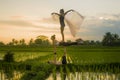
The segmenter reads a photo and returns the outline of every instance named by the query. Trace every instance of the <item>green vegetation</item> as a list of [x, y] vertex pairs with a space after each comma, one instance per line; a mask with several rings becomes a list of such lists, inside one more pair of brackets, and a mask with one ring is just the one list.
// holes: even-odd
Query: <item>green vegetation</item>
[[[31, 39], [29, 43], [30, 44], [26, 44], [24, 39], [22, 39], [19, 41], [18, 41], [14, 39], [9, 44], [5, 44], [1, 42], [0, 43], [0, 70], [1, 80], [3, 80], [5, 79], [4, 75], [6, 75], [6, 78], [9, 80], [13, 79], [14, 80], [46, 80], [51, 74], [53, 80], [57, 80], [57, 76], [59, 75], [60, 76], [62, 80], [65, 80], [66, 76], [67, 76], [68, 79], [70, 79], [74, 80], [74, 78], [79, 78], [81, 75], [81, 79], [86, 79], [83, 73], [88, 74], [84, 72], [89, 72], [88, 78], [89, 77], [92, 80], [98, 79], [103, 80], [101, 76], [101, 74], [99, 76], [98, 73], [101, 73], [104, 74], [103, 78], [107, 79], [107, 77], [105, 75], [109, 75], [109, 76], [113, 75], [118, 76], [118, 80], [119, 80], [120, 68], [120, 57], [119, 59], [120, 53], [120, 48], [119, 43], [118, 45], [120, 39], [118, 35], [109, 33], [106, 33], [106, 34], [103, 39], [102, 43], [98, 41], [84, 41], [81, 39], [77, 39], [74, 45], [68, 46], [66, 47], [67, 51], [67, 56], [71, 58], [72, 62], [64, 65], [61, 65], [49, 64], [48, 61], [53, 61], [54, 59], [53, 48], [47, 37], [42, 35], [37, 37], [35, 40]], [[63, 57], [64, 50], [63, 46], [57, 46], [57, 62], [62, 55]], [[93, 78], [92, 74], [96, 75]], [[68, 43], [71, 43], [71, 41], [68, 41]], [[111, 78], [114, 80], [116, 79]], [[76, 43], [77, 41], [77, 45]]]
[[[75, 42], [70, 41], [72, 40], [67, 40], [68, 45], [69, 44], [76, 45], [93, 45], [102, 46], [100, 45], [107, 46], [120, 46], [120, 38], [118, 34], [114, 34], [110, 32], [108, 32], [103, 36], [103, 40], [102, 41], [88, 40], [84, 40], [80, 38], [76, 39]], [[32, 37], [28, 43], [25, 42], [25, 39], [18, 40], [14, 39], [12, 39], [12, 41], [6, 44], [1, 41], [0, 42], [0, 47], [9, 47], [7, 46], [12, 47], [41, 47], [46, 46], [47, 47], [51, 46], [51, 44], [47, 36], [41, 35], [39, 36], [37, 36], [36, 39], [32, 39]]]
[[3, 59], [3, 61], [8, 62], [14, 62], [14, 54], [12, 52], [8, 51], [5, 55]]
[[108, 32], [104, 35], [103, 39], [102, 44], [106, 46], [120, 46], [120, 39], [118, 34], [113, 34], [109, 32]]
[[[120, 57], [119, 51], [120, 53], [120, 47], [112, 47], [96, 46], [92, 45], [90, 46], [86, 45], [83, 45], [79, 46], [68, 46], [67, 49], [67, 55], [70, 56], [73, 62], [72, 64], [68, 64], [64, 66], [65, 65], [57, 66], [50, 64], [48, 64], [47, 61], [52, 60], [54, 59], [53, 48], [51, 47], [47, 47], [47, 50], [46, 47], [34, 47], [36, 48], [30, 47], [11, 47], [10, 50], [15, 53], [14, 54], [15, 62], [11, 63], [6, 62], [2, 62], [0, 66], [1, 68], [5, 73], [4, 74], [8, 73], [11, 74], [11, 70], [13, 72], [18, 71], [19, 74], [22, 74], [21, 77], [22, 80], [27, 80], [31, 79], [33, 80], [37, 80], [41, 79], [44, 80], [47, 78], [53, 73], [53, 76], [54, 80], [58, 77], [57, 76], [56, 73], [58, 72], [60, 73], [62, 78], [64, 79], [65, 75], [63, 74], [66, 73], [67, 76], [70, 76], [71, 72], [73, 75], [76, 71], [79, 72], [87, 72], [85, 71], [92, 72], [106, 72], [115, 73], [115, 74], [119, 73], [120, 69], [120, 62], [119, 55]], [[58, 46], [57, 49], [57, 59], [58, 61], [59, 57], [63, 55], [63, 52], [64, 50], [62, 46]], [[2, 47], [0, 51], [0, 56], [2, 53], [3, 57], [5, 54], [4, 52], [10, 48], [4, 47]], [[7, 77], [9, 78], [13, 77], [14, 74], [12, 72], [12, 75]], [[6, 69], [3, 69], [2, 68], [3, 67]], [[7, 69], [5, 68], [9, 68], [10, 69]], [[75, 77], [73, 76], [72, 76], [73, 78]], [[6, 71], [3, 70], [8, 70]], [[5, 67], [3, 66], [7, 66]], [[65, 72], [63, 72], [64, 70]]]

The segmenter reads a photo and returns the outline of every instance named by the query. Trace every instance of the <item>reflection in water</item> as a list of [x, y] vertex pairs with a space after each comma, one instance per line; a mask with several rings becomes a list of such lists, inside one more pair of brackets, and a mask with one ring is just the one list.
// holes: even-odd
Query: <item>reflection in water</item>
[[[56, 73], [56, 79], [57, 80], [120, 80], [120, 74], [106, 73], [108, 72], [104, 73], [90, 72], [74, 72], [76, 73], [64, 74], [63, 73], [63, 78], [62, 78], [60, 73]], [[55, 80], [55, 79], [53, 79], [53, 74], [51, 74], [48, 79], [45, 80], [54, 80]], [[65, 75], [66, 77], [67, 78], [64, 77]], [[65, 78], [66, 79], [64, 79], [64, 78]]]
[[2, 70], [0, 72], [0, 80], [20, 80], [20, 79], [23, 74], [23, 73], [16, 71], [6, 72]]

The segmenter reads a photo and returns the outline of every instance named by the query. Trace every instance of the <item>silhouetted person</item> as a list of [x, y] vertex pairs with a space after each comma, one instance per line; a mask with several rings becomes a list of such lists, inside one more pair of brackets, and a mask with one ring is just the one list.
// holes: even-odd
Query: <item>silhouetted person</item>
[[63, 55], [62, 58], [62, 64], [67, 64], [67, 60], [65, 55]]
[[64, 18], [67, 13], [71, 11], [75, 11], [73, 10], [69, 10], [65, 12], [64, 13], [64, 9], [60, 9], [60, 13], [52, 13], [52, 15], [55, 14], [59, 16], [60, 26], [62, 27], [60, 27], [62, 38], [62, 42], [64, 42], [64, 29], [65, 25]]
[[67, 64], [67, 57], [66, 54], [67, 56], [66, 47], [64, 47], [64, 48], [64, 53], [62, 57], [62, 64]]

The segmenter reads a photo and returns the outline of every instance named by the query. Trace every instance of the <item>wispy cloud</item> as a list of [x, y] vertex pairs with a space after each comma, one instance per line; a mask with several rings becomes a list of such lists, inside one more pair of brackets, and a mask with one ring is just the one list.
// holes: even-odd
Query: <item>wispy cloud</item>
[[1, 19], [0, 24], [4, 24], [11, 25], [12, 27], [12, 25], [24, 27], [26, 27], [30, 26], [28, 27], [35, 26], [31, 23], [26, 21], [20, 20], [2, 20]]
[[[54, 34], [56, 34], [58, 37], [58, 39], [61, 39], [60, 26], [58, 22], [54, 21], [51, 17], [41, 19], [40, 20], [38, 16], [36, 19], [30, 19], [29, 17], [21, 16], [12, 16], [10, 19], [6, 20], [0, 20], [0, 32], [1, 36], [3, 33], [6, 40], [7, 37], [11, 38], [14, 37], [18, 37], [18, 36], [23, 38], [31, 38], [42, 34], [43, 35], [49, 36], [49, 37]], [[106, 32], [111, 32], [116, 33], [120, 35], [120, 14], [101, 14], [101, 15], [86, 17], [77, 35], [78, 36], [74, 38], [72, 37], [68, 26], [65, 27], [65, 32], [64, 30], [66, 40], [71, 39], [75, 39], [80, 37], [84, 39], [88, 39], [93, 40], [93, 39], [98, 40], [102, 40], [103, 36]], [[29, 37], [28, 36], [29, 34]]]
[[102, 40], [103, 36], [106, 32], [110, 32], [119, 34], [120, 36], [120, 25], [119, 27], [120, 23], [120, 14], [102, 14], [97, 16], [87, 17], [88, 18], [84, 21], [83, 28], [88, 31], [83, 32], [79, 32], [78, 35], [83, 37], [85, 39], [91, 39]]
[[50, 28], [54, 28], [52, 27], [56, 28], [54, 27], [59, 26], [59, 22], [58, 22], [52, 19], [54, 18], [51, 17], [39, 19], [39, 17], [33, 19], [29, 17], [25, 16], [11, 16], [11, 17], [5, 20], [0, 20], [0, 24], [12, 25], [10, 26], [14, 25], [12, 26], [16, 25], [14, 26], [25, 27], [30, 27], [43, 28], [47, 27]]

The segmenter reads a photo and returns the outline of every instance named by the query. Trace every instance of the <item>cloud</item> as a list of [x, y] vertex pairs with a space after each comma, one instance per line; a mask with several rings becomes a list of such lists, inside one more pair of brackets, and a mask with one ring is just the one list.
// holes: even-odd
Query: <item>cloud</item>
[[[14, 16], [12, 17], [8, 20], [0, 20], [0, 30], [1, 30], [0, 34], [1, 34], [5, 33], [3, 31], [4, 29], [6, 36], [10, 36], [11, 33], [11, 37], [14, 36], [19, 36], [17, 35], [25, 36], [26, 38], [27, 34], [31, 35], [28, 37], [32, 38], [30, 37], [36, 36], [40, 34], [48, 36], [50, 36], [54, 34], [55, 34], [61, 39], [60, 27], [59, 22], [55, 22], [51, 17], [41, 19], [40, 20], [38, 16], [35, 20], [34, 18], [34, 20], [27, 17], [21, 16]], [[120, 36], [120, 14], [103, 14], [105, 15], [101, 14], [103, 15], [91, 16], [86, 17], [76, 37], [76, 38], [80, 37], [84, 39], [93, 40], [102, 40], [103, 36], [106, 32], [110, 32], [119, 34]], [[73, 37], [72, 37], [68, 26], [66, 26], [64, 31], [66, 40], [69, 38], [69, 39], [73, 39]], [[28, 34], [20, 33], [22, 32], [26, 32]], [[10, 32], [15, 32], [13, 33]]]
[[120, 14], [110, 14], [112, 15], [108, 14], [105, 14], [103, 15], [104, 14], [97, 16], [92, 17], [94, 16], [90, 17], [86, 17], [88, 18], [85, 20], [82, 28], [83, 28], [87, 31], [83, 32], [79, 32], [78, 35], [81, 36], [83, 37], [81, 38], [88, 39], [88, 38], [91, 39], [102, 40], [104, 34], [107, 32], [118, 33], [116, 34], [120, 35], [120, 25], [119, 27], [120, 23]]
[[44, 29], [49, 28], [53, 29], [54, 27], [54, 29], [59, 26], [59, 23], [52, 19], [52, 17], [51, 17], [40, 19], [38, 17], [35, 19], [31, 19], [30, 17], [22, 16], [11, 16], [10, 19], [4, 20], [0, 20], [0, 24], [4, 25], [8, 25], [20, 27], [28, 27], [41, 28], [46, 28]]
[[120, 14], [103, 14], [99, 15], [99, 18], [105, 20], [120, 20]]
[[0, 33], [1, 37], [2, 37], [4, 37], [4, 40], [3, 38], [1, 38], [1, 40], [6, 41], [5, 39], [7, 39], [9, 40], [13, 38], [17, 38], [18, 39], [23, 38], [27, 39], [32, 38], [38, 36], [42, 34], [43, 35], [45, 35], [49, 37], [54, 34], [55, 34], [61, 37], [60, 35], [60, 31], [59, 31], [60, 29], [59, 24], [54, 23], [52, 19], [50, 18], [39, 19], [39, 17], [38, 17], [35, 19], [30, 19], [29, 17], [19, 16], [13, 16], [5, 20], [0, 20]]
[[59, 24], [59, 21], [57, 20], [55, 20], [51, 17], [47, 17], [49, 18], [43, 18], [40, 20], [39, 21], [44, 23], [48, 23]]
[[23, 20], [0, 20], [0, 24], [2, 24], [12, 25], [24, 27], [31, 26], [35, 26], [31, 23]]
[[25, 16], [17, 15], [9, 17], [12, 19], [22, 19], [27, 18]]

